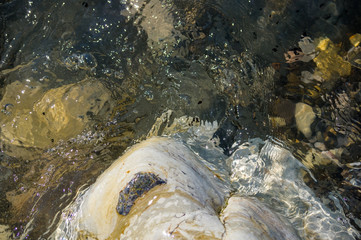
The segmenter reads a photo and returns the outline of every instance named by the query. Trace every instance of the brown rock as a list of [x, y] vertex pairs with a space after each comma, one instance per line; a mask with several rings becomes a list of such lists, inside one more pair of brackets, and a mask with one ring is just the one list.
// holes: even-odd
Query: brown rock
[[[7, 104], [12, 104], [11, 108], [2, 113], [1, 124], [1, 139], [8, 144], [26, 147], [45, 148], [49, 147], [60, 140], [66, 140], [82, 132], [92, 119], [92, 117], [98, 115], [104, 117], [110, 110], [113, 104], [110, 91], [99, 81], [86, 79], [78, 83], [66, 85], [44, 92], [41, 86], [30, 87], [26, 84], [21, 83], [17, 81], [7, 86], [4, 98], [0, 103], [3, 108]], [[19, 98], [19, 93], [22, 93]]]

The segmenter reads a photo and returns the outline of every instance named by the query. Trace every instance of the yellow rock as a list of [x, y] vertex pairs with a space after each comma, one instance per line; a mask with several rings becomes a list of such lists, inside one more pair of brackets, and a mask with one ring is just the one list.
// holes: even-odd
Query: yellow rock
[[304, 103], [301, 102], [296, 104], [295, 113], [295, 118], [297, 127], [299, 131], [303, 133], [303, 134], [306, 138], [310, 138], [312, 136], [312, 132], [310, 127], [314, 120], [315, 120], [316, 116], [314, 112], [312, 107]]
[[0, 239], [11, 239], [12, 232], [10, 230], [8, 226], [4, 225], [0, 225]]
[[[18, 146], [29, 147], [44, 148], [49, 147], [61, 139], [66, 140], [81, 133], [94, 116], [103, 116], [107, 114], [113, 106], [113, 102], [111, 98], [111, 92], [103, 84], [98, 81], [87, 79], [75, 84], [65, 85], [55, 89], [51, 89], [44, 93], [42, 87], [38, 84], [31, 86], [17, 81], [7, 86], [5, 91], [5, 95], [0, 103], [3, 108], [3, 112], [0, 120], [1, 126], [1, 138], [5, 143]], [[7, 105], [9, 109], [4, 109]]]
[[60, 135], [62, 139], [66, 139], [81, 132], [92, 117], [98, 115], [105, 108], [111, 108], [107, 104], [109, 105], [111, 97], [111, 92], [102, 85], [99, 81], [91, 80], [86, 80], [75, 84], [71, 84], [63, 86], [59, 88], [49, 90], [38, 103], [35, 103], [34, 110], [44, 124], [48, 126], [49, 130], [53, 134], [53, 139], [58, 137]]
[[329, 46], [330, 43], [332, 43], [330, 39], [326, 38], [321, 40], [320, 41], [317, 46], [318, 49], [322, 51], [326, 51]]
[[283, 118], [279, 117], [269, 117], [270, 120], [273, 127], [283, 127], [287, 125], [286, 122], [287, 121]]
[[37, 125], [40, 131], [42, 126], [40, 126], [36, 117], [34, 119], [34, 112], [32, 111], [33, 105], [43, 94], [43, 90], [40, 84], [36, 83], [23, 83], [19, 81], [16, 81], [6, 86], [4, 95], [0, 103], [2, 110], [0, 119], [1, 127], [1, 138], [5, 143], [9, 143], [13, 145], [24, 145], [29, 146], [34, 143], [34, 138], [40, 132], [33, 132], [31, 125]]
[[353, 35], [349, 38], [351, 44], [355, 47], [356, 47], [360, 44], [361, 40], [361, 34], [357, 33]]
[[346, 76], [350, 75], [351, 71], [351, 63], [344, 61], [342, 57], [338, 53], [339, 49], [330, 39], [327, 38], [319, 40], [316, 50], [320, 53], [313, 59], [316, 64], [317, 68], [316, 69], [315, 74], [320, 76], [324, 79], [327, 80], [338, 77], [342, 76]]

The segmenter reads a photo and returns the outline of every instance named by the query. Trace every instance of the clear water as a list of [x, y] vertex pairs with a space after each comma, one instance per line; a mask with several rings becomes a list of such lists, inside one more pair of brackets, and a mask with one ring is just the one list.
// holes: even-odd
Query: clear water
[[[296, 46], [302, 34], [312, 38], [327, 37], [336, 43], [341, 43], [341, 54], [351, 48], [348, 38], [359, 30], [361, 5], [358, 1], [264, 1], [260, 0], [248, 1], [138, 1], [134, 0], [82, 1], [73, 0], [49, 1], [5, 0], [0, 3], [0, 72], [1, 122], [19, 113], [20, 118], [29, 118], [37, 95], [25, 95], [38, 86], [42, 93], [88, 79], [98, 81], [111, 92], [110, 104], [111, 108], [107, 114], [90, 115], [80, 134], [54, 142], [49, 137], [47, 147], [30, 147], [23, 143], [15, 144], [8, 139], [1, 138], [0, 181], [0, 226], [6, 226], [14, 238], [36, 239], [49, 237], [59, 218], [61, 210], [70, 203], [80, 189], [88, 186], [129, 146], [145, 138], [158, 117], [168, 110], [173, 110], [172, 118], [188, 115], [211, 121], [217, 120], [220, 126], [214, 136], [223, 152], [204, 152], [205, 157], [214, 159], [221, 175], [226, 173], [225, 159], [250, 138], [277, 139], [291, 150], [299, 163], [307, 167], [306, 173], [299, 178], [299, 186], [290, 190], [298, 192], [307, 188], [313, 199], [321, 202], [336, 214], [335, 221], [344, 221], [357, 230], [361, 230], [360, 193], [360, 89], [359, 68], [353, 66], [349, 75], [321, 83], [301, 81], [302, 72], [315, 70], [314, 62], [287, 64], [283, 54]], [[311, 126], [315, 139], [307, 138], [298, 131], [294, 119], [294, 104], [299, 102], [307, 103], [317, 110], [317, 118]], [[250, 184], [248, 189], [241, 189], [246, 194], [254, 194], [261, 198], [272, 199], [271, 194]], [[286, 205], [291, 203], [268, 202], [282, 213], [293, 212]], [[272, 117], [282, 117], [287, 124], [281, 126], [272, 124]], [[193, 135], [189, 143], [196, 152], [201, 144]], [[7, 86], [19, 82], [12, 95], [7, 93]], [[293, 199], [300, 209], [307, 199]], [[12, 127], [28, 126], [16, 122]], [[41, 126], [34, 126], [34, 131], [41, 131]], [[1, 132], [9, 130], [2, 125]], [[300, 218], [294, 219], [296, 225]]]

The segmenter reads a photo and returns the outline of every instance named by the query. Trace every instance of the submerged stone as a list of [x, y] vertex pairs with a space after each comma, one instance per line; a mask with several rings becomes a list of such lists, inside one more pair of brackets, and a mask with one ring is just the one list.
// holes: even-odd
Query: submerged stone
[[353, 35], [349, 38], [351, 44], [355, 47], [359, 46], [359, 45], [361, 42], [361, 34], [357, 33]]
[[313, 110], [312, 107], [304, 103], [301, 102], [296, 104], [295, 111], [295, 118], [297, 126], [297, 128], [306, 138], [310, 138], [312, 136], [311, 125], [315, 119], [316, 115]]
[[111, 93], [100, 81], [86, 79], [78, 83], [66, 85], [46, 91], [40, 83], [24, 83], [16, 81], [6, 86], [5, 93], [0, 105], [3, 109], [0, 120], [1, 126], [1, 138], [5, 143], [9, 145], [25, 147], [46, 148], [54, 144], [60, 140], [66, 140], [81, 133], [84, 129], [95, 116], [105, 117], [110, 111], [113, 105]]
[[319, 40], [316, 50], [320, 52], [313, 60], [316, 64], [317, 68], [316, 69], [315, 74], [321, 76], [323, 79], [328, 80], [344, 76], [347, 76], [351, 74], [351, 64], [343, 59], [339, 54], [339, 48], [328, 38]]

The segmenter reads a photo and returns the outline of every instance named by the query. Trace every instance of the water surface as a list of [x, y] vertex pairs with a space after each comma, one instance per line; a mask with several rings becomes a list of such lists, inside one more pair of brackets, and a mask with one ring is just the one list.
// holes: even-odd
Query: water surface
[[[222, 161], [250, 138], [276, 139], [291, 150], [299, 162], [308, 168], [302, 178], [320, 201], [330, 209], [345, 216], [334, 221], [345, 222], [360, 231], [360, 130], [360, 76], [356, 49], [348, 74], [333, 74], [320, 80], [313, 75], [317, 69], [317, 61], [290, 61], [285, 58], [284, 53], [301, 51], [298, 42], [306, 35], [316, 43], [317, 39], [328, 38], [338, 47], [337, 55], [344, 60], [353, 47], [348, 38], [359, 31], [361, 6], [358, 1], [246, 1], [142, 1], [110, 0], [101, 2], [69, 0], [61, 1], [40, 1], [8, 0], [0, 3], [0, 95], [1, 99], [0, 224], [7, 227], [14, 238], [48, 238], [58, 222], [62, 209], [70, 203], [78, 191], [87, 187], [128, 147], [146, 137], [159, 116], [168, 110], [174, 111], [170, 119], [186, 115], [209, 121], [218, 121], [220, 127], [215, 134], [224, 155]], [[310, 125], [310, 137], [299, 129], [295, 117], [297, 103], [309, 104], [316, 116]], [[57, 107], [61, 102], [75, 107], [65, 111]], [[52, 102], [55, 107], [42, 107], [44, 102]], [[210, 158], [220, 152], [203, 153]], [[225, 167], [222, 162], [219, 166], [221, 171]], [[280, 207], [279, 212], [289, 209]]]

